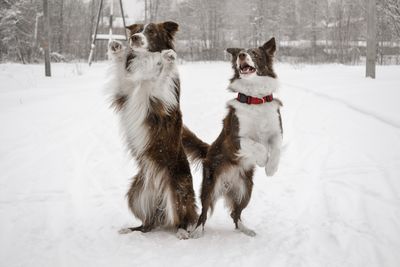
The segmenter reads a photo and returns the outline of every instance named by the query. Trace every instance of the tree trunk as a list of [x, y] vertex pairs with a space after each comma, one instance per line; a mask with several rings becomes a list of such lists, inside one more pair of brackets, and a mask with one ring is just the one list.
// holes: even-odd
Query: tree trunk
[[44, 51], [45, 63], [45, 76], [50, 77], [51, 75], [50, 56], [50, 40], [49, 36], [50, 28], [48, 8], [48, 0], [43, 0], [44, 23], [44, 33], [42, 45]]
[[63, 44], [64, 26], [64, 16], [63, 12], [64, 4], [64, 0], [60, 0], [60, 11], [59, 28], [58, 43], [59, 53], [62, 54], [63, 52]]
[[23, 52], [21, 50], [21, 46], [20, 42], [18, 38], [18, 36], [15, 37], [17, 46], [17, 52], [18, 56], [23, 64], [26, 64], [25, 58]]
[[315, 63], [316, 59], [317, 41], [317, 31], [316, 27], [317, 27], [316, 23], [317, 19], [317, 1], [315, 0], [313, 0], [312, 5], [312, 24], [311, 22], [312, 34], [311, 42], [312, 50], [312, 63]]
[[367, 19], [367, 41], [366, 64], [366, 77], [368, 77], [375, 78], [376, 70], [375, 72], [376, 56], [376, 35], [377, 31], [376, 22], [377, 17], [376, 14], [377, 9], [376, 8], [376, 0], [368, 0]]

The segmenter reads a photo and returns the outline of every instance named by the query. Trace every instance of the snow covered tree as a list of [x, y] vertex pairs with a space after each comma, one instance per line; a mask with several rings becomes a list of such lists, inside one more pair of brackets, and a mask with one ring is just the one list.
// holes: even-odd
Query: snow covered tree
[[[365, 56], [365, 46], [361, 45], [366, 39], [366, 2], [362, 0], [239, 0], [232, 1], [226, 0], [217, 1], [212, 0], [141, 0], [136, 3], [143, 5], [144, 13], [142, 17], [136, 18], [136, 22], [158, 22], [166, 20], [175, 20], [181, 25], [177, 37], [177, 48], [180, 58], [191, 60], [220, 60], [225, 58], [224, 50], [229, 46], [247, 47], [260, 45], [270, 37], [275, 36], [279, 45], [278, 59], [313, 62], [328, 62], [357, 63], [361, 57]], [[43, 33], [42, 0], [0, 0], [0, 60], [27, 62], [42, 60], [40, 43]], [[97, 8], [100, 0], [49, 0], [49, 7], [51, 31], [50, 35], [53, 55], [59, 52], [65, 59], [87, 58]], [[400, 39], [400, 0], [377, 0], [378, 8], [378, 37], [379, 41], [378, 52], [382, 64], [387, 54], [397, 56], [400, 63], [400, 49], [398, 43]], [[106, 42], [99, 42], [96, 54], [96, 59], [105, 59]], [[105, 25], [101, 23], [99, 32], [106, 32]], [[109, 7], [105, 4], [104, 15]], [[123, 33], [123, 29], [118, 29], [117, 33]], [[129, 10], [124, 11], [129, 14]]]
[[0, 37], [2, 56], [7, 60], [17, 60], [25, 64], [32, 62], [34, 51], [34, 29], [36, 13], [36, 7], [34, 2], [26, 0], [5, 0], [2, 4], [0, 11]]
[[400, 0], [379, 0], [378, 5], [382, 10], [388, 21], [390, 21], [390, 26], [391, 24], [393, 34], [395, 35], [397, 39], [400, 39]]

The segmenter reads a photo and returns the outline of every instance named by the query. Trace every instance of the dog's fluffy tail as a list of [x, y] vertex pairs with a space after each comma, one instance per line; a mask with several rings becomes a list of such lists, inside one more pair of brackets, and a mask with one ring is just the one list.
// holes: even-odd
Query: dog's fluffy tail
[[206, 158], [209, 147], [209, 144], [206, 143], [201, 140], [192, 132], [185, 126], [183, 126], [182, 131], [182, 141], [185, 152], [189, 158], [190, 161], [195, 164], [199, 164], [203, 161], [202, 160]]

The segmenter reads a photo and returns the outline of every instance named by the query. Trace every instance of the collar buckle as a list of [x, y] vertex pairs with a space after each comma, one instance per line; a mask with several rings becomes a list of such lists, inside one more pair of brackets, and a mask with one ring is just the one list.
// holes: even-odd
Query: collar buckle
[[244, 103], [251, 104], [249, 103], [250, 99], [249, 97], [241, 93], [238, 93], [238, 95], [237, 100], [242, 103]]

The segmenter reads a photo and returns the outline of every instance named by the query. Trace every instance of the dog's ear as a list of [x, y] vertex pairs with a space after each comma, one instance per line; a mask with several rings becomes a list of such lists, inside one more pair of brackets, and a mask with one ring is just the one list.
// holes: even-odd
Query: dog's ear
[[275, 38], [273, 37], [263, 45], [262, 48], [267, 54], [272, 56], [274, 55], [276, 51], [276, 47]]
[[133, 25], [126, 26], [126, 28], [128, 31], [130, 35], [132, 35], [138, 32], [143, 28], [143, 24], [131, 24]]
[[244, 49], [238, 48], [228, 48], [227, 47], [226, 52], [230, 53], [233, 57], [237, 57], [238, 53], [242, 50]]
[[172, 35], [170, 36], [174, 36], [177, 31], [178, 31], [179, 27], [179, 25], [175, 22], [171, 21], [167, 21], [161, 24], [163, 25], [163, 26], [166, 31], [170, 34]]

